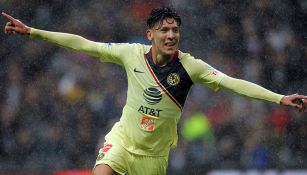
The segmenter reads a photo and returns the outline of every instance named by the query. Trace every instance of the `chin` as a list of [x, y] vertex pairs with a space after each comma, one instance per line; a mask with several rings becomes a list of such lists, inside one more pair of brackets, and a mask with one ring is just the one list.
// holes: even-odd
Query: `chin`
[[172, 55], [176, 53], [177, 49], [173, 49], [171, 50], [166, 50], [164, 53], [167, 55]]

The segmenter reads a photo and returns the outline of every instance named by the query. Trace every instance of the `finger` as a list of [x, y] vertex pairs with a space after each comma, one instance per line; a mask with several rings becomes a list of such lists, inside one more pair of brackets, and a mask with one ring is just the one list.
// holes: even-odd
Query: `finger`
[[16, 19], [11, 16], [3, 12], [2, 11], [2, 15], [6, 17], [6, 18], [12, 22]]
[[10, 26], [5, 26], [5, 31], [6, 33], [16, 31], [16, 27]]
[[302, 99], [307, 99], [307, 96], [303, 95], [297, 95], [294, 97]]
[[307, 112], [307, 100], [303, 99], [302, 98], [303, 104], [302, 103], [303, 107], [303, 112]]
[[305, 107], [304, 106], [304, 101], [303, 103], [302, 99], [296, 99], [291, 102], [302, 107], [301, 108]]
[[14, 26], [12, 22], [8, 22], [7, 21], [6, 26]]
[[304, 105], [302, 105], [302, 109], [301, 107], [300, 112], [306, 112], [306, 106]]
[[10, 31], [5, 31], [5, 34], [11, 35], [13, 33]]
[[11, 22], [7, 22], [4, 28], [5, 35], [6, 33], [7, 35], [7, 32], [6, 27], [11, 25]]
[[291, 107], [299, 109], [299, 110], [302, 109], [303, 105], [295, 103], [290, 103], [289, 106], [291, 106]]
[[301, 102], [299, 112], [303, 112], [305, 109], [303, 104]]

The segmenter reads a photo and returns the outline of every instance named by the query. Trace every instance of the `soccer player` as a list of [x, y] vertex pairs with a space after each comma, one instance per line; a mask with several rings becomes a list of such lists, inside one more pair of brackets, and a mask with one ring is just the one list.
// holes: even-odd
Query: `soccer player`
[[302, 111], [306, 111], [307, 101], [307, 96], [296, 94], [284, 96], [270, 91], [258, 85], [242, 80], [230, 77], [212, 67], [200, 59], [196, 59], [188, 53], [181, 52], [178, 48], [180, 36], [180, 32], [181, 18], [173, 9], [165, 7], [154, 9], [147, 20], [148, 29], [146, 30], [147, 38], [151, 41], [151, 45], [121, 43], [119, 44], [94, 42], [73, 34], [45, 31], [29, 27], [12, 17], [4, 13], [1, 14], [9, 20], [5, 27], [5, 33], [17, 33], [31, 36], [30, 38], [42, 40], [62, 47], [80, 52], [96, 57], [102, 62], [112, 62], [120, 65], [125, 69], [128, 80], [128, 88], [126, 104], [123, 109], [120, 121], [116, 123], [111, 130], [106, 136], [104, 146], [100, 149], [93, 172], [96, 175], [128, 174], [131, 175], [162, 175], [166, 173], [168, 161], [169, 152], [171, 148], [176, 146], [177, 142], [177, 124], [180, 118], [187, 95], [190, 88], [193, 84], [198, 83], [209, 87], [216, 91], [220, 88], [228, 90], [240, 95], [296, 108]]

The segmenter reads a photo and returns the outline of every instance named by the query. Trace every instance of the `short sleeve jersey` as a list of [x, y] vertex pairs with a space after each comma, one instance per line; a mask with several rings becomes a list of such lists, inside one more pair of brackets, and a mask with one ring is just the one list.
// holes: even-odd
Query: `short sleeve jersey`
[[123, 43], [119, 44], [111, 43], [99, 43], [100, 59], [101, 62], [111, 62], [121, 65], [126, 71], [128, 82], [127, 100], [121, 116], [120, 121], [115, 124], [106, 138], [111, 137], [120, 141], [121, 145], [130, 152], [141, 155], [154, 156], [164, 156], [168, 155], [170, 148], [176, 146], [178, 138], [177, 133], [177, 126], [188, 93], [190, 88], [195, 82], [209, 87], [214, 90], [218, 90], [220, 82], [225, 75], [199, 59], [196, 59], [189, 54], [177, 51], [173, 58], [166, 66], [160, 67], [154, 64], [152, 57], [151, 46], [139, 44], [133, 44]]

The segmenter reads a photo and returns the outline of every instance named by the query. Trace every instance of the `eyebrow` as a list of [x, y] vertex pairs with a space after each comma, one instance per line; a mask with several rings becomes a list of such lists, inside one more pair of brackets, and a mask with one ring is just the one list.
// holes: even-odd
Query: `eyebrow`
[[171, 29], [175, 29], [173, 28], [179, 29], [179, 26], [169, 27], [171, 26], [162, 26], [156, 29], [157, 30], [165, 28], [164, 29], [166, 28], [169, 29], [170, 28]]
[[159, 30], [163, 28], [170, 28], [174, 29], [174, 28], [178, 29], [181, 27], [177, 25], [175, 26], [163, 26], [163, 24], [161, 24], [156, 28], [155, 29], [155, 30]]

